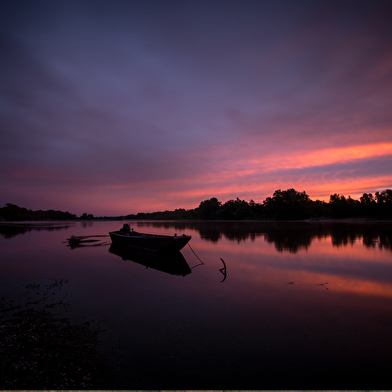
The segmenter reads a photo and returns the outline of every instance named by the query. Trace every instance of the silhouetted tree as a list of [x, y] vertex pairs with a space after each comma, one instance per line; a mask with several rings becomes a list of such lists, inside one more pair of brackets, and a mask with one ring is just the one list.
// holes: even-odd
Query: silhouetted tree
[[334, 193], [336, 194], [330, 195], [329, 206], [330, 204], [330, 212], [332, 217], [337, 218], [341, 217], [345, 217], [346, 213], [345, 212], [345, 208], [346, 200], [345, 196], [338, 194]]
[[376, 197], [377, 205], [377, 212], [380, 217], [385, 218], [391, 218], [392, 216], [392, 191], [391, 189], [387, 189], [381, 192], [376, 192], [375, 197]]
[[392, 190], [390, 189], [386, 189], [388, 190], [385, 190], [380, 193], [381, 192], [376, 192], [376, 197], [377, 203], [382, 204], [392, 204]]
[[351, 198], [349, 195], [347, 199], [344, 195], [336, 194], [332, 194], [334, 195], [330, 195], [330, 199], [329, 203], [331, 216], [335, 218], [344, 218], [358, 216], [360, 215], [360, 202]]
[[312, 202], [311, 207], [312, 214], [310, 214], [314, 217], [324, 217], [329, 215], [328, 207], [328, 203], [327, 203], [324, 201], [317, 200]]
[[272, 198], [270, 197], [266, 198], [263, 204], [267, 216], [273, 217], [277, 219], [304, 219], [311, 216], [311, 202], [306, 192], [297, 192], [295, 189], [291, 188], [285, 191], [277, 190], [275, 191]]
[[201, 219], [212, 220], [217, 218], [218, 212], [221, 206], [221, 202], [216, 198], [214, 197], [210, 199], [202, 201], [199, 206], [198, 209], [199, 215]]
[[93, 215], [91, 214], [83, 213], [80, 217], [80, 219], [93, 219]]
[[376, 208], [377, 208], [376, 204], [376, 200], [371, 193], [365, 193], [360, 197], [361, 211], [361, 215], [364, 216], [371, 216], [376, 214]]
[[44, 211], [40, 210], [36, 211], [29, 210], [10, 203], [8, 203], [2, 208], [0, 208], [0, 216], [3, 220], [8, 221], [23, 221], [46, 220], [67, 220], [76, 219], [76, 215], [68, 212], [57, 211], [53, 210]]
[[248, 219], [252, 218], [253, 214], [252, 208], [256, 206], [252, 199], [252, 206], [244, 200], [240, 200], [237, 196], [237, 200], [230, 200], [223, 204], [219, 210], [218, 215], [218, 219], [232, 219], [237, 220]]

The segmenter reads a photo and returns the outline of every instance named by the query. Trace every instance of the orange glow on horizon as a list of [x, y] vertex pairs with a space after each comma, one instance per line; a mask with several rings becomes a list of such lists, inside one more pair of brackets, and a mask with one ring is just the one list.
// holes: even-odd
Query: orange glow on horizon
[[[214, 153], [210, 167], [206, 170], [197, 171], [186, 177], [182, 176], [177, 178], [106, 184], [100, 186], [102, 194], [118, 192], [116, 209], [124, 208], [121, 214], [170, 210], [179, 208], [192, 209], [197, 207], [201, 201], [214, 197], [223, 203], [231, 199], [239, 198], [248, 201], [252, 199], [257, 203], [261, 203], [268, 197], [272, 197], [275, 190], [279, 189], [283, 190], [293, 188], [300, 192], [305, 191], [313, 201], [320, 200], [328, 202], [331, 195], [337, 193], [358, 200], [365, 193], [374, 193], [378, 190], [384, 190], [392, 187], [392, 175], [348, 177], [348, 173], [332, 172], [320, 175], [317, 171], [318, 166], [322, 171], [323, 166], [352, 161], [359, 161], [375, 157], [392, 155], [392, 143], [384, 142], [344, 147], [320, 149], [315, 151], [287, 152], [282, 151], [281, 155], [272, 154], [254, 158], [255, 152], [250, 152], [247, 159], [237, 158], [235, 153], [231, 150], [224, 148]], [[204, 159], [208, 161], [212, 152], [205, 151]], [[314, 167], [315, 171], [309, 170], [301, 173], [301, 169]], [[295, 174], [295, 180], [289, 170], [298, 170]]]
[[[282, 181], [265, 181], [260, 184], [252, 181], [235, 184], [224, 184], [217, 180], [213, 183], [213, 176], [207, 175], [205, 180], [200, 176], [194, 184], [191, 179], [163, 181], [157, 184], [155, 189], [165, 196], [158, 202], [156, 196], [148, 196], [144, 193], [146, 185], [139, 190], [134, 185], [124, 184], [116, 186], [117, 190], [129, 191], [129, 195], [124, 198], [119, 197], [115, 204], [118, 211], [122, 214], [171, 210], [179, 208], [192, 209], [198, 207], [201, 201], [215, 197], [223, 203], [231, 199], [239, 198], [248, 201], [252, 199], [257, 203], [261, 203], [268, 197], [272, 197], [275, 190], [279, 189], [283, 190], [293, 188], [300, 192], [305, 191], [313, 201], [318, 200], [328, 202], [331, 195], [337, 193], [358, 200], [365, 193], [373, 193], [377, 190], [381, 190], [391, 188], [392, 177], [383, 177], [375, 178], [371, 177], [349, 180], [341, 180], [335, 179], [328, 181], [324, 181], [312, 179], [303, 179], [295, 183]], [[110, 186], [108, 190], [114, 189]], [[162, 189], [167, 186], [167, 190]]]

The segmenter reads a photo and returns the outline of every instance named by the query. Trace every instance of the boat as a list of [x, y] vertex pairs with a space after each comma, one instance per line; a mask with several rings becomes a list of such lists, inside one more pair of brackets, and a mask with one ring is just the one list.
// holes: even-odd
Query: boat
[[174, 235], [174, 236], [151, 234], [137, 232], [130, 228], [128, 224], [124, 224], [122, 229], [115, 231], [109, 233], [112, 243], [122, 244], [136, 249], [149, 250], [147, 251], [158, 252], [179, 251], [190, 241], [191, 237], [184, 234], [180, 236]]
[[190, 275], [191, 270], [184, 257], [180, 251], [164, 252], [151, 252], [126, 246], [116, 243], [112, 243], [109, 249], [109, 252], [120, 257], [124, 260], [128, 260], [144, 266], [147, 268], [151, 268], [163, 272], [173, 275], [182, 276]]

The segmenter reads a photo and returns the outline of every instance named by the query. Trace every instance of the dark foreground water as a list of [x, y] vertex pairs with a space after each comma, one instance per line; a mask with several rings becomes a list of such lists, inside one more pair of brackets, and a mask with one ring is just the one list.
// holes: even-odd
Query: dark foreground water
[[[129, 222], [136, 230], [154, 233], [192, 234], [191, 247], [186, 246], [181, 252], [185, 260], [174, 260], [165, 272], [143, 266], [143, 255], [125, 254], [111, 247], [109, 237], [92, 237], [97, 241], [72, 249], [63, 242], [71, 235], [84, 236], [103, 235], [122, 226], [122, 222], [57, 222], [47, 226], [8, 229], [0, 227], [0, 286], [2, 330], [14, 328], [14, 337], [7, 332], [3, 352], [12, 357], [7, 363], [13, 377], [2, 374], [2, 388], [49, 388], [94, 387], [136, 389], [392, 389], [392, 232], [390, 223], [370, 224], [324, 223], [190, 222]], [[33, 331], [33, 326], [3, 321], [13, 313], [30, 310], [50, 312], [69, 326], [83, 325], [96, 331], [99, 341], [97, 352], [107, 358], [108, 372], [104, 381], [89, 371], [77, 381], [70, 376], [60, 385], [48, 379], [29, 385], [22, 384], [39, 366], [47, 346], [13, 350], [21, 331]], [[81, 356], [75, 347], [75, 358], [68, 359], [68, 364], [84, 371]], [[23, 365], [28, 351], [42, 352], [32, 364]], [[61, 344], [84, 345], [68, 336]], [[192, 273], [185, 274], [182, 263], [187, 263]]]

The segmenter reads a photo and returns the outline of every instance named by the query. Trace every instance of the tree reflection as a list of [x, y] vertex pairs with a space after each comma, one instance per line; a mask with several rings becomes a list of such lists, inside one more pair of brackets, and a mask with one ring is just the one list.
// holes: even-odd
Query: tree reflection
[[71, 226], [70, 224], [46, 223], [16, 223], [2, 222], [0, 225], [0, 233], [6, 240], [20, 234], [22, 234], [33, 231], [51, 231], [58, 230], [67, 229]]
[[209, 241], [216, 243], [224, 238], [236, 242], [254, 241], [258, 237], [263, 237], [269, 243], [273, 244], [279, 252], [288, 251], [292, 253], [308, 249], [313, 240], [331, 237], [332, 245], [338, 247], [352, 245], [360, 240], [366, 247], [384, 249], [392, 251], [392, 228], [389, 222], [320, 222], [309, 222], [245, 221], [236, 222], [210, 221], [172, 221], [170, 222], [138, 222], [138, 225], [165, 228], [173, 228], [177, 231], [197, 230], [202, 240]]
[[276, 228], [272, 229], [265, 232], [264, 235], [265, 240], [269, 243], [273, 243], [275, 247], [279, 252], [288, 251], [291, 253], [296, 253], [298, 250], [303, 249], [307, 250], [311, 243], [313, 237], [311, 232], [311, 228], [307, 227], [303, 227], [299, 230], [294, 230], [290, 227], [284, 226], [286, 227]]

